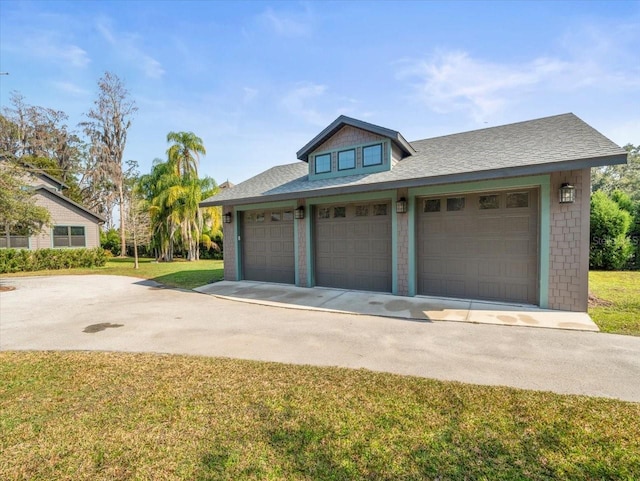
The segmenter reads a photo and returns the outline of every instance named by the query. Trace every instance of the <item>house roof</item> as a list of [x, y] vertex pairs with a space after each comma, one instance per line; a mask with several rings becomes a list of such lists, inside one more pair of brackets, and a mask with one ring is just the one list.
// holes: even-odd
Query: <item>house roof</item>
[[274, 167], [202, 202], [200, 206], [244, 204], [341, 194], [469, 181], [538, 174], [615, 164], [626, 164], [627, 152], [573, 114], [569, 113], [550, 117], [411, 142], [415, 153], [399, 161], [390, 171], [314, 180], [309, 180], [307, 163], [301, 162]]
[[342, 115], [341, 115], [296, 153], [298, 159], [308, 163], [308, 155], [344, 126], [349, 126], [372, 132], [381, 136], [389, 138], [395, 144], [408, 155], [414, 154], [415, 152], [412, 147], [399, 132]]
[[25, 162], [24, 164], [32, 175], [43, 178], [56, 185], [60, 189], [68, 188], [68, 185], [64, 183], [58, 179], [50, 175], [39, 168], [31, 164]]
[[37, 192], [41, 193], [45, 195], [50, 195], [63, 202], [69, 205], [73, 209], [78, 210], [94, 218], [98, 223], [102, 223], [106, 222], [106, 219], [83, 206], [66, 197], [59, 192], [51, 188], [40, 186], [33, 189]]

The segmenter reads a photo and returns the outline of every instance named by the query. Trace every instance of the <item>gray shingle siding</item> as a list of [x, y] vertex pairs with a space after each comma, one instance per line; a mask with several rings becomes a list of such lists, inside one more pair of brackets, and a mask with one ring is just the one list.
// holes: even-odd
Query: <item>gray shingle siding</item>
[[308, 177], [308, 163], [300, 162], [274, 167], [202, 202], [201, 206], [240, 204], [339, 194], [454, 182], [553, 172], [626, 162], [626, 152], [573, 114], [569, 113], [545, 118], [428, 139], [410, 142], [416, 153], [401, 160], [389, 171], [310, 181]]

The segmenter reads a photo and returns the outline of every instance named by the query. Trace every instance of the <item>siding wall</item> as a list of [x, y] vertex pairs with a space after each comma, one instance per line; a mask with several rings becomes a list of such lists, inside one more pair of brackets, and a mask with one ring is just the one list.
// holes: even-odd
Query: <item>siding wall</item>
[[345, 147], [351, 147], [355, 145], [371, 142], [387, 140], [386, 138], [367, 131], [349, 126], [343, 126], [340, 130], [311, 153], [320, 152]]
[[224, 279], [234, 281], [239, 279], [239, 274], [236, 269], [237, 263], [236, 259], [237, 251], [237, 241], [235, 231], [235, 227], [239, 220], [235, 218], [235, 209], [232, 207], [223, 207], [223, 214], [231, 213], [233, 219], [232, 223], [223, 223], [224, 255]]
[[307, 282], [307, 277], [308, 273], [307, 268], [307, 233], [306, 226], [307, 218], [312, 218], [313, 212], [311, 212], [304, 199], [299, 199], [296, 207], [304, 206], [305, 210], [305, 219], [294, 219], [297, 230], [297, 265], [298, 273], [296, 278], [297, 280], [297, 285], [301, 287], [308, 287]]
[[[397, 214], [397, 273], [397, 294], [404, 296], [409, 295], [409, 216], [413, 213]], [[397, 199], [405, 198], [409, 200], [408, 189], [404, 188], [397, 191]], [[392, 210], [396, 207], [392, 205]]]
[[52, 235], [53, 226], [57, 225], [80, 226], [85, 226], [86, 247], [91, 248], [100, 246], [99, 225], [94, 219], [78, 210], [69, 207], [61, 201], [53, 197], [49, 197], [39, 192], [35, 194], [37, 204], [44, 207], [49, 210], [51, 218], [52, 227], [46, 227], [41, 234], [30, 238], [30, 249], [53, 248]]
[[[550, 234], [549, 307], [553, 309], [586, 312], [588, 305], [588, 293], [590, 198], [590, 169], [578, 170], [552, 174], [550, 189], [551, 200], [550, 205]], [[558, 200], [559, 189], [563, 182], [568, 182], [576, 187], [576, 202], [567, 204], [560, 204]]]

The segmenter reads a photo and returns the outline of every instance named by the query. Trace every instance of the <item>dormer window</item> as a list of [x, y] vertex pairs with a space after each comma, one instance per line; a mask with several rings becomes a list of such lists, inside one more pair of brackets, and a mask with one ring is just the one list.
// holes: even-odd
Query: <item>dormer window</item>
[[343, 170], [355, 169], [356, 165], [356, 160], [355, 149], [346, 150], [338, 152], [338, 170], [342, 171]]
[[383, 160], [382, 153], [383, 152], [382, 143], [374, 145], [363, 147], [363, 166], [366, 167], [371, 166], [378, 165], [382, 164]]
[[320, 155], [315, 156], [315, 173], [317, 174], [331, 172], [331, 153]]

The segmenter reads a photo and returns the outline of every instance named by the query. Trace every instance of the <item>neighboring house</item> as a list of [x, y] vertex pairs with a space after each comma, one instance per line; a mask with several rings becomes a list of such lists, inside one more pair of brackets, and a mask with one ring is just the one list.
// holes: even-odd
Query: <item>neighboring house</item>
[[589, 240], [590, 168], [627, 162], [625, 151], [571, 113], [534, 120], [423, 140], [408, 142], [399, 132], [343, 116], [338, 118], [296, 153], [300, 162], [274, 167], [202, 202], [201, 206], [223, 205], [225, 249], [224, 272], [226, 280], [251, 280], [385, 292], [403, 296], [427, 295], [532, 304], [545, 308], [575, 311], [587, 311]]
[[29, 174], [24, 177], [25, 183], [33, 187], [36, 203], [49, 211], [51, 219], [51, 225], [46, 227], [38, 234], [32, 236], [10, 235], [8, 239], [4, 232], [0, 237], [0, 248], [23, 248], [27, 249], [54, 248], [73, 248], [84, 247], [91, 248], [100, 246], [100, 225], [106, 222], [104, 218], [66, 197], [61, 193], [62, 189], [67, 187], [64, 183], [32, 166], [27, 166]]

